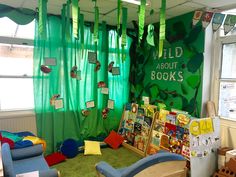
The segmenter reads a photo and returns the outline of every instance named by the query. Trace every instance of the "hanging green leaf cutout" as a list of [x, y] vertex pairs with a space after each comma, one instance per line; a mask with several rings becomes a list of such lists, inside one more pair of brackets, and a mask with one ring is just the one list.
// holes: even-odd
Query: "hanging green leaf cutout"
[[139, 45], [141, 41], [143, 36], [144, 31], [145, 19], [145, 12], [146, 4], [146, 0], [141, 0], [141, 2], [139, 14]]
[[39, 26], [38, 28], [40, 36], [44, 39], [46, 38], [46, 26], [47, 10], [47, 0], [40, 0], [38, 1], [39, 5]]
[[94, 10], [95, 8], [95, 17], [94, 32], [94, 42], [98, 42], [98, 34], [99, 20], [99, 10], [97, 6], [95, 4]]
[[123, 7], [125, 8], [122, 8], [122, 39], [121, 43], [122, 47], [122, 61], [124, 62], [126, 57], [125, 53], [125, 49], [124, 48], [126, 45], [126, 38], [127, 22], [127, 16], [128, 12], [127, 8]]
[[166, 0], [162, 0], [162, 4], [160, 12], [160, 28], [159, 32], [160, 30], [159, 37], [159, 58], [162, 57], [163, 53], [163, 49], [165, 37], [165, 30], [166, 26], [165, 22], [166, 14], [165, 16], [166, 6]]
[[79, 28], [79, 18], [80, 10], [78, 0], [72, 0], [72, 12], [73, 28], [73, 36], [76, 38], [78, 38], [79, 30], [78, 32]]

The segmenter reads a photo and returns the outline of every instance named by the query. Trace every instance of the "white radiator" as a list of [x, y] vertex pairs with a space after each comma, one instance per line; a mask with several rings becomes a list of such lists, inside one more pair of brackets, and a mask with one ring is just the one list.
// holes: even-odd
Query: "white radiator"
[[221, 146], [224, 147], [231, 147], [235, 149], [236, 149], [236, 122], [234, 121], [227, 120], [225, 119], [221, 119], [220, 129], [221, 131]]
[[1, 112], [0, 115], [0, 130], [4, 130], [12, 132], [27, 131], [29, 131], [37, 135], [37, 133], [35, 117], [34, 113], [31, 111], [17, 111], [15, 112]]

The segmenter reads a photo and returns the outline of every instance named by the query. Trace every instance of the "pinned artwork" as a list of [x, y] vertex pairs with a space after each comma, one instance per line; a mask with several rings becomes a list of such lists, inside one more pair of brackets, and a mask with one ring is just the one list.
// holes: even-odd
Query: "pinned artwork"
[[236, 16], [232, 15], [227, 15], [225, 20], [224, 23], [224, 34], [227, 35], [234, 27], [236, 23]]
[[95, 52], [90, 52], [89, 50], [88, 55], [88, 59], [89, 63], [94, 64], [96, 64], [97, 60], [97, 53]]
[[45, 65], [50, 66], [56, 66], [56, 58], [45, 58]]
[[120, 75], [120, 67], [112, 67], [112, 75]]
[[106, 87], [106, 83], [103, 81], [99, 81], [97, 85], [99, 87], [97, 88], [102, 88]]
[[86, 108], [94, 108], [95, 106], [95, 102], [93, 101], [89, 101], [87, 102], [86, 103]]
[[210, 23], [213, 16], [213, 12], [204, 12], [202, 16], [202, 24], [203, 28], [206, 28]]
[[63, 99], [56, 99], [55, 102], [55, 109], [60, 109], [64, 107], [63, 104]]
[[44, 65], [41, 65], [40, 69], [43, 73], [47, 73], [46, 74], [51, 72], [52, 70], [48, 67]]
[[215, 13], [213, 17], [212, 23], [212, 27], [214, 32], [218, 30], [222, 24], [224, 20], [225, 16], [225, 14], [217, 13]]
[[111, 74], [114, 63], [114, 61], [113, 61], [109, 63], [108, 68], [108, 72], [110, 72]]
[[200, 20], [203, 14], [203, 11], [198, 11], [200, 10], [196, 11], [195, 10], [194, 16], [192, 22], [193, 26], [195, 26]]
[[108, 95], [109, 93], [109, 89], [108, 88], [104, 88], [104, 86], [101, 90], [101, 93], [104, 94]]
[[107, 108], [112, 109], [114, 109], [114, 100], [109, 99], [107, 104]]
[[59, 99], [60, 95], [61, 94], [54, 94], [50, 99], [50, 104], [51, 106], [55, 106], [55, 100], [58, 99]]
[[97, 72], [99, 69], [100, 71], [101, 65], [100, 63], [97, 59], [96, 63], [96, 67], [95, 65], [94, 71]]

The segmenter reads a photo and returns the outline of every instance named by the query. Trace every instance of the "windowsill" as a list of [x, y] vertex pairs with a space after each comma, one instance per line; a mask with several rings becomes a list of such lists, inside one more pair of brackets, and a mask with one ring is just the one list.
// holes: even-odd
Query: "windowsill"
[[23, 116], [26, 117], [30, 117], [35, 116], [34, 110], [16, 110], [14, 111], [1, 111], [0, 114], [0, 119], [12, 118], [23, 117]]
[[236, 118], [230, 118], [224, 117], [220, 117], [220, 119], [228, 121], [232, 121], [236, 122]]

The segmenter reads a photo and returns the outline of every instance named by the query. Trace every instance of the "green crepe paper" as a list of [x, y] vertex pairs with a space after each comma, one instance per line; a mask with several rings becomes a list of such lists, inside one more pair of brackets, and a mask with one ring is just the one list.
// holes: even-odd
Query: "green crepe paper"
[[[80, 39], [81, 45], [82, 55], [83, 56], [84, 49], [84, 15], [82, 14], [80, 14]], [[82, 56], [82, 59], [84, 58]]]
[[16, 23], [20, 25], [25, 25], [31, 22], [35, 19], [35, 14], [36, 14], [34, 10], [23, 8], [15, 8], [2, 4], [0, 4], [0, 18], [3, 17], [7, 17], [9, 18]]
[[47, 10], [47, 0], [40, 0], [38, 1], [39, 3], [39, 33], [41, 37], [45, 39], [46, 37], [46, 26]]
[[95, 16], [94, 31], [94, 42], [96, 42], [97, 44], [98, 40], [98, 35], [99, 21], [99, 10], [97, 6], [94, 7], [95, 11]]
[[160, 28], [159, 32], [160, 30], [159, 37], [159, 58], [162, 57], [163, 53], [163, 48], [165, 37], [165, 26], [166, 28], [165, 22], [165, 18], [166, 4], [166, 0], [162, 0], [162, 4], [160, 12]]
[[145, 17], [146, 0], [141, 0], [141, 2], [139, 14], [139, 45], [140, 43], [141, 42], [144, 31]]
[[71, 36], [70, 31], [70, 0], [68, 0], [66, 4], [66, 37], [67, 41], [69, 41]]
[[122, 62], [124, 62], [126, 57], [125, 55], [125, 51], [124, 48], [126, 45], [126, 38], [127, 22], [127, 12], [128, 12], [127, 8], [123, 7], [125, 8], [122, 8], [122, 43], [121, 41], [122, 49]]
[[118, 32], [120, 28], [121, 14], [122, 4], [121, 0], [117, 0], [117, 30]]
[[73, 34], [75, 38], [78, 38], [79, 30], [78, 32], [79, 28], [79, 18], [80, 10], [78, 2], [78, 0], [72, 0], [72, 12], [73, 28]]

